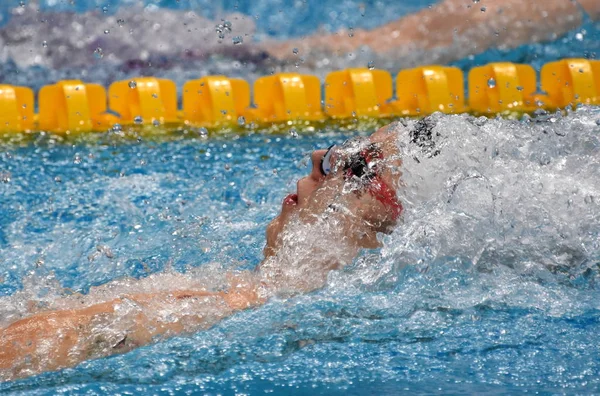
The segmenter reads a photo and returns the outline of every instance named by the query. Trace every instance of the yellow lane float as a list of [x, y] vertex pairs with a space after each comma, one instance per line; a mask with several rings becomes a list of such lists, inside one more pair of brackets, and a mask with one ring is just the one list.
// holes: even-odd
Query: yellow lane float
[[109, 88], [109, 106], [112, 111], [118, 114], [123, 124], [157, 124], [174, 123], [180, 121], [177, 115], [177, 92], [175, 82], [165, 79], [160, 79], [148, 77], [136, 78], [129, 81], [121, 81], [113, 83]]
[[396, 80], [396, 95], [398, 99], [391, 103], [395, 113], [407, 116], [416, 116], [430, 114], [437, 111], [445, 113], [462, 113], [467, 111], [464, 101], [464, 79], [462, 71], [456, 67], [426, 66], [413, 69], [400, 71]]
[[321, 109], [321, 84], [319, 79], [315, 76], [292, 73], [281, 73], [270, 76], [258, 78], [254, 84], [254, 103], [256, 107], [247, 113], [251, 118], [261, 122], [278, 122], [294, 120], [324, 120], [325, 116]]
[[250, 105], [250, 90], [249, 85], [245, 80], [229, 78], [222, 76], [208, 76], [200, 79], [186, 82], [183, 87], [183, 118], [186, 123], [194, 125], [207, 126], [215, 126], [232, 124], [238, 120]]
[[28, 131], [34, 129], [34, 95], [31, 89], [24, 87], [5, 85], [0, 85], [0, 131]]
[[181, 112], [177, 106], [177, 88], [172, 80], [144, 77], [112, 83], [107, 92], [103, 86], [75, 80], [62, 81], [42, 88], [38, 95], [39, 114], [34, 114], [34, 93], [28, 88], [0, 84], [0, 131], [29, 131], [39, 129], [55, 132], [104, 131], [116, 124], [145, 124], [158, 125], [174, 123], [211, 127], [227, 126], [249, 122], [262, 123], [308, 121], [363, 117], [423, 116], [436, 112], [452, 114], [468, 112], [488, 115], [531, 112], [537, 109], [553, 110], [583, 104], [600, 106], [600, 61], [581, 59], [566, 59], [544, 65], [541, 71], [539, 92], [536, 72], [531, 66], [506, 62], [489, 64], [471, 69], [468, 75], [468, 106], [465, 99], [464, 76], [459, 68], [431, 65], [401, 71], [397, 74], [395, 99], [391, 74], [386, 71], [367, 68], [353, 68], [332, 72], [325, 77], [323, 94], [320, 80], [316, 76], [294, 73], [280, 73], [260, 78], [254, 82], [252, 97], [248, 81], [223, 76], [207, 76], [186, 82], [183, 87]]

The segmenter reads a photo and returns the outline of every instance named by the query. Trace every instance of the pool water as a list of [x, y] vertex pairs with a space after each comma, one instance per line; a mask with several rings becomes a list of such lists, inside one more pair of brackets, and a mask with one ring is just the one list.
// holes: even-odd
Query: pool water
[[[59, 393], [164, 394], [205, 392], [211, 394], [395, 394], [405, 392], [431, 393], [594, 392], [600, 388], [600, 184], [600, 108], [584, 108], [566, 115], [550, 114], [515, 120], [436, 115], [427, 118], [440, 153], [434, 157], [411, 144], [406, 137], [415, 120], [404, 120], [396, 126], [404, 161], [400, 196], [406, 207], [403, 222], [379, 250], [364, 252], [349, 268], [331, 274], [325, 289], [287, 299], [274, 299], [263, 307], [234, 315], [211, 329], [153, 344], [120, 356], [85, 362], [74, 368], [0, 384], [0, 393], [55, 394]], [[295, 181], [307, 173], [310, 150], [374, 131], [375, 125], [359, 126], [356, 133], [337, 125], [318, 125], [317, 130], [275, 135], [239, 133], [221, 137], [170, 129], [148, 136], [129, 130], [129, 139], [109, 133], [65, 140], [48, 134], [5, 142], [0, 157], [2, 210], [0, 217], [0, 327], [26, 314], [28, 300], [45, 307], [68, 308], [73, 292], [88, 293], [91, 302], [123, 292], [169, 289], [216, 281], [225, 269], [251, 269], [261, 261], [265, 225], [278, 212], [282, 197], [295, 190]], [[96, 286], [115, 281], [109, 289]]]
[[[287, 299], [273, 299], [263, 307], [234, 315], [208, 330], [163, 341], [118, 356], [85, 362], [73, 368], [0, 384], [1, 394], [309, 394], [346, 395], [424, 393], [478, 394], [489, 393], [599, 393], [600, 381], [600, 107], [512, 120], [435, 115], [427, 119], [440, 152], [434, 156], [406, 142], [415, 120], [404, 120], [396, 126], [403, 157], [401, 199], [406, 209], [401, 224], [392, 235], [382, 236], [383, 248], [362, 253], [349, 267], [331, 274], [324, 289]], [[265, 226], [278, 213], [282, 198], [295, 190], [296, 180], [308, 172], [310, 151], [359, 135], [367, 135], [387, 121], [379, 121], [254, 129], [245, 126], [227, 133], [177, 128], [128, 129], [90, 135], [61, 137], [45, 133], [0, 137], [0, 328], [25, 316], [33, 308], [64, 309], [109, 299], [120, 294], [219, 284], [226, 269], [252, 269], [261, 261]], [[173, 79], [178, 85], [206, 74], [225, 74], [251, 81], [274, 70], [268, 66], [212, 57], [185, 60], [166, 54], [145, 58], [137, 52], [127, 59], [110, 59], [109, 52], [130, 45], [129, 24], [136, 27], [136, 50], [143, 52], [161, 44], [159, 37], [177, 50], [204, 40], [203, 34], [179, 34], [182, 16], [171, 9], [194, 9], [212, 23], [205, 36], [214, 38], [213, 22], [240, 12], [253, 16], [234, 27], [255, 32], [255, 37], [293, 37], [322, 29], [369, 28], [434, 3], [411, 0], [325, 2], [310, 0], [288, 7], [281, 0], [239, 1], [142, 1], [130, 8], [130, 0], [38, 1], [43, 13], [5, 1], [0, 6], [0, 34], [22, 46], [17, 60], [0, 56], [0, 81], [38, 88], [58, 80], [75, 78], [105, 84], [143, 74]], [[531, 64], [538, 70], [547, 62], [570, 57], [596, 58], [600, 48], [600, 24], [586, 20], [580, 28], [548, 42], [485, 51], [452, 63], [465, 71], [488, 62], [509, 61]], [[149, 25], [135, 22], [148, 19], [160, 23], [160, 36], [142, 34]], [[87, 38], [80, 49], [78, 39], [51, 27], [65, 25]], [[307, 71], [322, 77], [333, 66]], [[61, 45], [79, 48], [62, 56]], [[107, 56], [94, 56], [99, 45]], [[406, 64], [424, 59], [418, 54]], [[118, 18], [126, 20], [122, 32]]]

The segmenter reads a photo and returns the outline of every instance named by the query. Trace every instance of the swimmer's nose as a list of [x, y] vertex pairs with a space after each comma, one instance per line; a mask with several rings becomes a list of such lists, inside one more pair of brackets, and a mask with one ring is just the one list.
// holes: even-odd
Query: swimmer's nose
[[324, 177], [321, 171], [321, 162], [324, 156], [327, 152], [327, 149], [323, 149], [319, 150], [315, 150], [311, 155], [311, 159], [312, 165], [310, 176], [314, 181], [321, 181]]
[[318, 185], [325, 177], [321, 172], [320, 168], [321, 164], [321, 160], [327, 151], [328, 150], [317, 150], [312, 152], [311, 157], [311, 169], [309, 175], [298, 180], [297, 185], [297, 202], [300, 207], [304, 206], [306, 200], [312, 192], [316, 189]]

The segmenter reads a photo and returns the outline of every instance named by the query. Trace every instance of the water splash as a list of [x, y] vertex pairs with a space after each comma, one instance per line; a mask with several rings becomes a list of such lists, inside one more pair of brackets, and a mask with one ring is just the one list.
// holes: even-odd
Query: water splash
[[[550, 114], [518, 121], [435, 114], [423, 121], [402, 120], [395, 126], [404, 160], [399, 195], [405, 207], [403, 223], [384, 240], [383, 249], [363, 254], [350, 266], [329, 275], [325, 290], [289, 300], [274, 299], [267, 307], [233, 317], [209, 331], [157, 344], [118, 358], [88, 363], [74, 370], [2, 386], [6, 389], [16, 386], [84, 389], [80, 375], [100, 377], [116, 384], [125, 379], [145, 389], [150, 379], [168, 387], [201, 382], [206, 389], [223, 389], [234, 383], [240, 389], [258, 390], [243, 379], [245, 375], [265, 376], [266, 386], [285, 386], [290, 383], [318, 389], [351, 389], [361, 378], [423, 390], [425, 383], [443, 384], [470, 381], [472, 390], [497, 389], [493, 382], [530, 389], [556, 389], [597, 385], [597, 325], [600, 249], [598, 163], [600, 110], [584, 108], [566, 115]], [[0, 240], [4, 285], [12, 285], [0, 299], [1, 317], [6, 323], [40, 310], [88, 305], [120, 294], [188, 288], [221, 287], [226, 269], [251, 268], [258, 263], [263, 242], [261, 229], [279, 208], [281, 198], [307, 170], [292, 159], [340, 138], [338, 133], [292, 136], [252, 136], [233, 140], [192, 138], [159, 146], [154, 143], [76, 147], [54, 143], [32, 156], [35, 147], [9, 148], [1, 157], [0, 168], [11, 172], [11, 182], [0, 185], [6, 206]], [[341, 255], [324, 236], [335, 237], [335, 230], [322, 225], [323, 234], [307, 233], [310, 242], [327, 254]], [[290, 249], [289, 276], [311, 270], [300, 250]], [[137, 308], [131, 305], [123, 316], [122, 326]], [[25, 191], [34, 191], [35, 200], [20, 200]], [[576, 357], [580, 364], [567, 364], [562, 355]], [[507, 375], [497, 371], [497, 366], [510, 367]], [[304, 368], [319, 360], [309, 375]], [[147, 166], [139, 167], [140, 158], [148, 159]], [[77, 152], [81, 162], [72, 164]], [[231, 172], [221, 170], [230, 163]], [[565, 370], [556, 373], [557, 363]]]

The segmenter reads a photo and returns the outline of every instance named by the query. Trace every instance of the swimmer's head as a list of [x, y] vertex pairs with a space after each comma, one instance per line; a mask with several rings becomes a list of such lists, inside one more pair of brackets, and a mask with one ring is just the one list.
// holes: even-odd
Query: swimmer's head
[[280, 246], [281, 235], [289, 225], [298, 222], [303, 224], [316, 223], [328, 217], [335, 217], [343, 232], [343, 237], [360, 247], [371, 248], [378, 246], [377, 233], [390, 233], [396, 224], [403, 208], [396, 196], [395, 189], [398, 183], [400, 162], [396, 142], [396, 135], [387, 128], [382, 128], [370, 137], [352, 139], [341, 145], [315, 151], [311, 154], [312, 165], [309, 175], [297, 181], [297, 193], [289, 194], [283, 201], [281, 212], [267, 227], [267, 243], [265, 249], [265, 257], [275, 255]]

